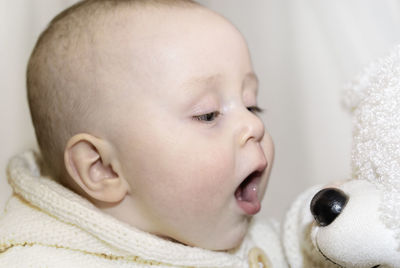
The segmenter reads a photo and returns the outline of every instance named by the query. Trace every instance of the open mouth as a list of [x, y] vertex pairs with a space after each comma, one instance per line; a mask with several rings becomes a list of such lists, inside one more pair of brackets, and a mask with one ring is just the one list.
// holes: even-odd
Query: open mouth
[[258, 196], [259, 186], [261, 178], [262, 172], [260, 171], [253, 171], [250, 175], [246, 177], [243, 181], [238, 187], [235, 192], [235, 197], [239, 206], [245, 213], [249, 215], [253, 215], [259, 212], [261, 208], [261, 204]]

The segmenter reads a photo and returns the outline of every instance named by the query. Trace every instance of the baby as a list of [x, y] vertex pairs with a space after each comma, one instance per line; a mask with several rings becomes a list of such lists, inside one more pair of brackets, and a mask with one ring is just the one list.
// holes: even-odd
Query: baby
[[[261, 110], [257, 105], [258, 79], [254, 72], [246, 42], [236, 28], [221, 16], [189, 0], [89, 0], [78, 3], [57, 16], [40, 37], [29, 61], [27, 76], [28, 95], [32, 118], [41, 152], [41, 157], [29, 152], [13, 159], [9, 167], [9, 182], [15, 191], [0, 222], [0, 264], [9, 267], [65, 267], [144, 267], [148, 266], [175, 267], [268, 267], [286, 267], [291, 255], [284, 253], [276, 224], [251, 222], [252, 218], [260, 209], [274, 158], [273, 143], [258, 115]], [[289, 243], [293, 249], [300, 239], [299, 234]]]

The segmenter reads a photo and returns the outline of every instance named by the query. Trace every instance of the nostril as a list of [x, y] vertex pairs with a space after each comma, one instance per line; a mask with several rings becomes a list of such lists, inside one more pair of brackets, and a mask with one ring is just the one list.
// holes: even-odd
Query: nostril
[[342, 191], [338, 189], [334, 188], [326, 188], [318, 192], [313, 198], [310, 205], [311, 212], [319, 226], [326, 226], [332, 223], [336, 218], [340, 214], [347, 203], [348, 199], [347, 195]]

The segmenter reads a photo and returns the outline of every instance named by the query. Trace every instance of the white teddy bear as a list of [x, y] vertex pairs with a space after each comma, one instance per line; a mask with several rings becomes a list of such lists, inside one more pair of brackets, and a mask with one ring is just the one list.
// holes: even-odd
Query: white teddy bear
[[311, 230], [311, 238], [314, 245], [322, 255], [332, 262], [342, 267], [400, 267], [400, 45], [387, 56], [373, 63], [350, 85], [345, 98], [346, 105], [350, 108], [354, 116], [354, 124], [352, 158], [352, 180], [344, 183], [336, 188], [325, 189], [316, 194], [311, 203], [311, 209], [316, 221]]

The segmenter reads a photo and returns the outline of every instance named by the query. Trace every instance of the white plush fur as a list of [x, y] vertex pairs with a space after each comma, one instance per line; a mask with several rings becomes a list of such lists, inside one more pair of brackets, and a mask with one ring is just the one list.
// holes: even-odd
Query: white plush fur
[[324, 255], [332, 261], [345, 267], [373, 267], [378, 264], [382, 267], [400, 267], [400, 45], [387, 56], [371, 64], [349, 87], [345, 100], [348, 107], [353, 113], [354, 117], [353, 147], [352, 154], [352, 181], [344, 184], [340, 187], [349, 197], [347, 205], [337, 219], [327, 227], [314, 227], [313, 234], [313, 241]]
[[379, 208], [382, 197], [382, 192], [377, 189], [376, 186], [365, 180], [354, 180], [343, 185], [341, 189], [345, 192], [350, 195], [350, 200], [341, 214], [334, 222], [325, 227], [315, 227], [313, 231], [313, 240], [315, 244], [326, 257], [338, 264], [345, 267], [373, 267], [376, 265], [385, 265], [391, 267], [399, 267], [400, 261], [400, 255], [397, 249], [397, 243], [394, 236], [394, 232], [386, 227], [384, 223], [380, 220], [380, 213]]

